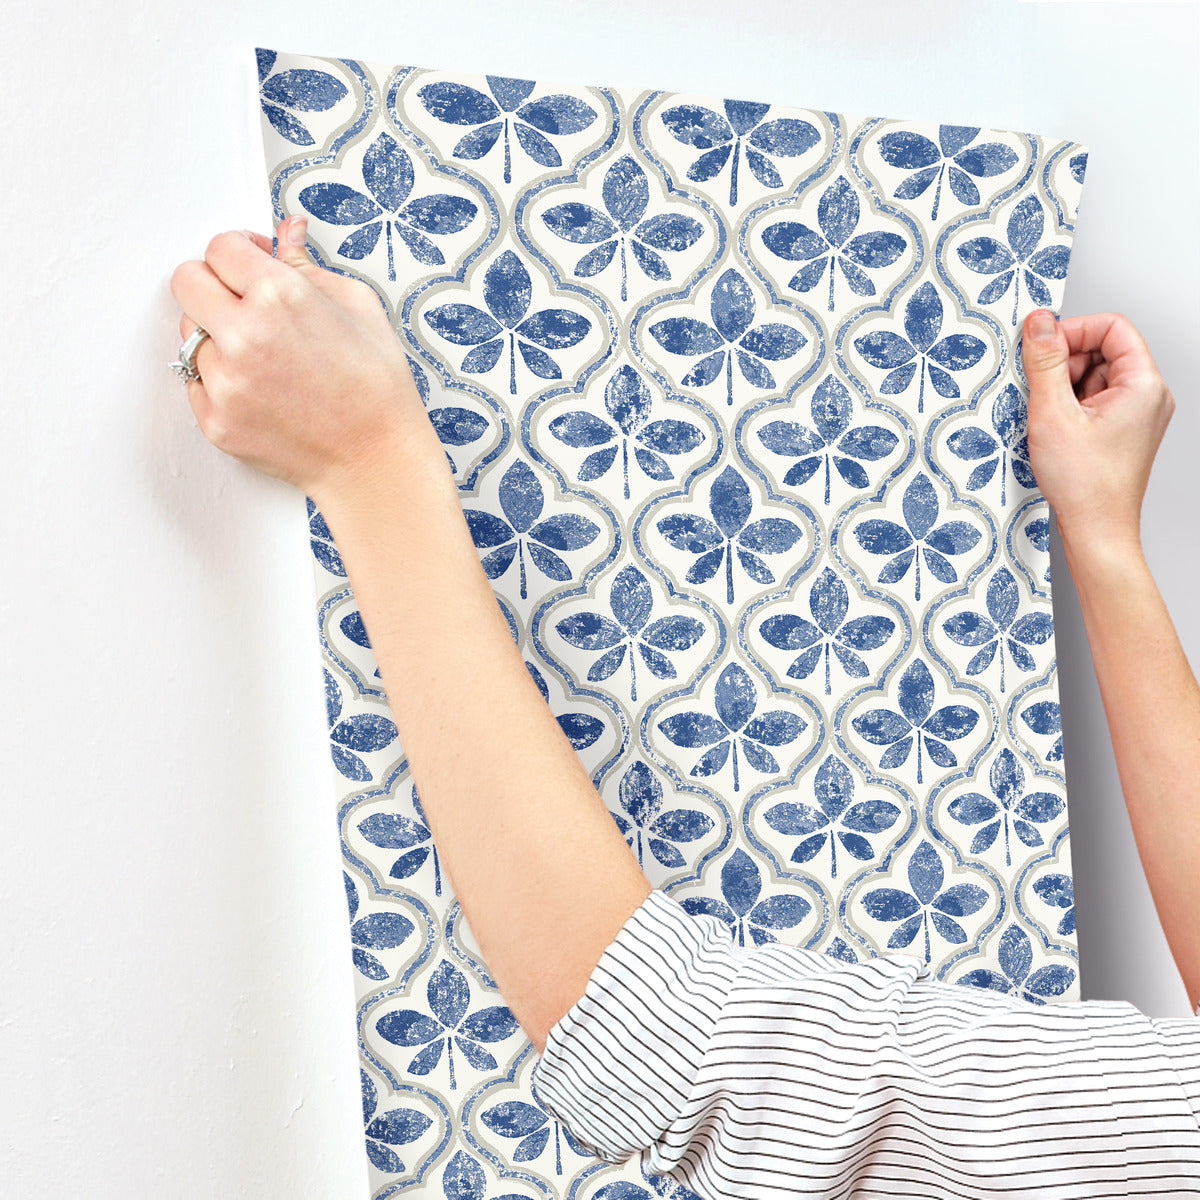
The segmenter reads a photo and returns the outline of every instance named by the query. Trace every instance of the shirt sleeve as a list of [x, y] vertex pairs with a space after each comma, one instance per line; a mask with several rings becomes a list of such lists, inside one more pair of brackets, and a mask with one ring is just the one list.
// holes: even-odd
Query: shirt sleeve
[[1041, 1006], [1002, 994], [935, 981], [916, 955], [888, 954], [855, 964], [781, 943], [736, 946], [725, 923], [712, 916], [693, 916], [657, 889], [631, 915], [601, 957], [577, 1003], [551, 1028], [532, 1080], [538, 1101], [591, 1153], [612, 1164], [638, 1156], [646, 1174], [666, 1174], [710, 1200], [732, 1197], [921, 1196], [1200, 1196], [1200, 1022], [1152, 1022], [1131, 1005], [1106, 1001]]

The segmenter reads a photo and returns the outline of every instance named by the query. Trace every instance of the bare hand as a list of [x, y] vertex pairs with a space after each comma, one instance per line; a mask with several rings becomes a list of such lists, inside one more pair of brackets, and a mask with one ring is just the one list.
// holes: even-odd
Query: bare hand
[[[1110, 313], [1068, 318], [1058, 322], [1043, 309], [1026, 317], [1022, 346], [1029, 393], [1027, 434], [1030, 460], [1037, 483], [1053, 510], [1066, 545], [1096, 542], [1140, 544], [1140, 511], [1154, 457], [1176, 405], [1140, 334], [1125, 316]], [[1048, 336], [1039, 337], [1038, 316], [1049, 319]]]
[[404, 353], [377, 295], [367, 284], [317, 267], [305, 252], [305, 219], [292, 217], [278, 228], [278, 258], [272, 257], [270, 240], [254, 233], [221, 233], [210, 242], [203, 261], [185, 261], [172, 274], [171, 291], [184, 311], [179, 328], [185, 339], [199, 323], [211, 336], [200, 345], [195, 362], [203, 382], [188, 382], [188, 398], [202, 432], [218, 449], [301, 488], [318, 499], [370, 471], [389, 454], [409, 443], [426, 447], [433, 433]]

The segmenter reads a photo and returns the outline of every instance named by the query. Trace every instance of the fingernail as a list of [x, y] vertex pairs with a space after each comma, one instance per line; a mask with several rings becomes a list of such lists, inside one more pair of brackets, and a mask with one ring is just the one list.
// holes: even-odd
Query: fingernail
[[300, 247], [306, 245], [306, 230], [307, 222], [306, 218], [294, 218], [289, 224], [287, 234], [289, 244], [293, 246]]
[[1053, 340], [1056, 336], [1056, 319], [1048, 310], [1038, 310], [1031, 314], [1029, 325], [1031, 340]]

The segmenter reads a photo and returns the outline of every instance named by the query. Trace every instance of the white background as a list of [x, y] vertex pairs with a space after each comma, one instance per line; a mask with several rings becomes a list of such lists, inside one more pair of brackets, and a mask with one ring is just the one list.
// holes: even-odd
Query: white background
[[[1179, 403], [1149, 486], [1143, 525], [1147, 555], [1192, 661], [1200, 663], [1197, 365], [1198, 8], [1193, 4], [710, 2], [355, 3], [265, 0], [246, 6], [44, 1], [0, 16], [3, 165], [0, 169], [0, 234], [9, 255], [0, 301], [3, 692], [0, 833], [0, 1190], [6, 1198], [155, 1196], [361, 1200], [367, 1195], [357, 1082], [353, 989], [320, 684], [313, 590], [301, 495], [217, 453], [197, 431], [181, 386], [164, 365], [180, 343], [168, 276], [222, 228], [270, 228], [252, 48], [570, 82], [678, 90], [854, 113], [1033, 131], [1083, 142], [1092, 150], [1064, 311], [1124, 310], [1143, 331]], [[1154, 1017], [1188, 1013], [1133, 846], [1075, 595], [1057, 539], [1052, 562], [1084, 997], [1130, 1000]]]

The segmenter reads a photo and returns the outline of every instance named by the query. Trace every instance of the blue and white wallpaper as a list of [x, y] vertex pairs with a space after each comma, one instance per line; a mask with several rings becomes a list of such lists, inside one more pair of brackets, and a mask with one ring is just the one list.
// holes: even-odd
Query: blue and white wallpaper
[[[465, 517], [525, 662], [650, 879], [692, 911], [723, 918], [740, 945], [782, 940], [851, 960], [898, 948], [926, 956], [941, 979], [1051, 1003], [1079, 997], [1050, 585], [1047, 508], [1028, 464], [1019, 335], [1032, 307], [1060, 309], [1087, 155], [1081, 144], [1019, 132], [846, 115], [740, 100], [258, 52], [264, 144], [276, 215], [307, 214], [312, 255], [326, 267], [368, 280], [387, 306], [459, 485]], [[674, 1181], [594, 1160], [539, 1106], [529, 1080], [537, 1055], [503, 1003], [441, 870], [337, 549], [309, 504], [329, 727], [356, 976], [366, 1145], [376, 1198], [411, 1192], [454, 1200], [639, 1200], [685, 1193]]]

